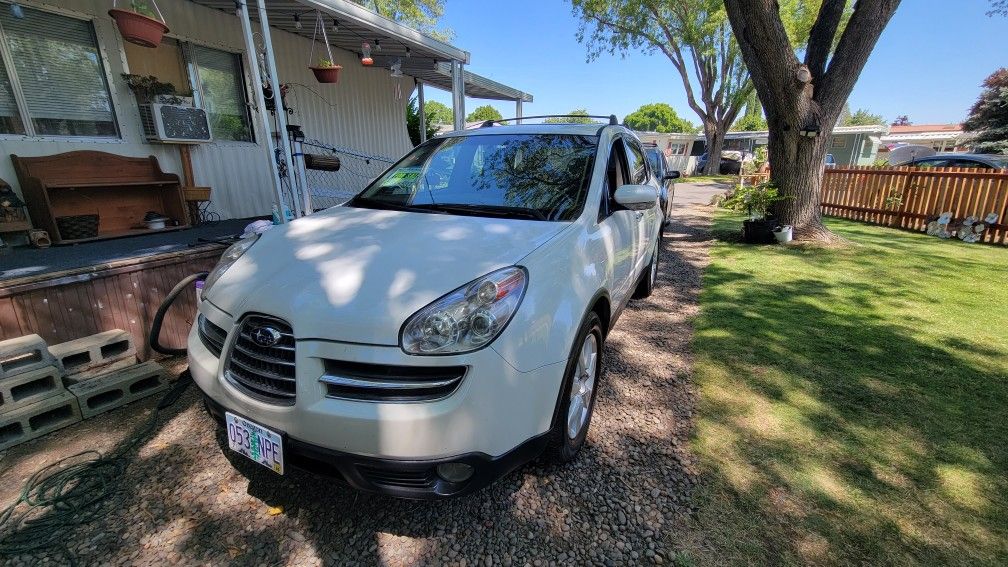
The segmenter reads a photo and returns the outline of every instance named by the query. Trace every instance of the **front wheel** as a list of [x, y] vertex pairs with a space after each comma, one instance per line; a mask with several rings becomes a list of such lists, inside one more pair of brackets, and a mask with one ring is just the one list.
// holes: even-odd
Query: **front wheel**
[[567, 366], [551, 440], [547, 450], [547, 456], [551, 461], [562, 464], [573, 460], [585, 442], [594, 407], [601, 365], [601, 353], [603, 341], [600, 320], [596, 313], [591, 312], [582, 324], [574, 344], [570, 359]]

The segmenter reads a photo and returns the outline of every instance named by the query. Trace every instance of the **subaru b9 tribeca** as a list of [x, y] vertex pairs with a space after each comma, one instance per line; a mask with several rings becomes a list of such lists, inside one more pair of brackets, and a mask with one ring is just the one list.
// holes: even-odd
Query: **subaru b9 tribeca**
[[542, 125], [492, 126], [453, 133], [422, 143], [349, 202], [272, 229], [229, 247], [205, 281], [197, 319], [188, 339], [189, 367], [212, 415], [222, 424], [229, 449], [282, 474], [292, 466], [340, 477], [355, 488], [409, 498], [449, 497], [479, 489], [545, 451], [558, 463], [573, 459], [585, 441], [597, 392], [603, 341], [629, 298], [647, 296], [655, 284], [662, 214], [657, 205], [657, 185], [636, 137], [621, 125]]

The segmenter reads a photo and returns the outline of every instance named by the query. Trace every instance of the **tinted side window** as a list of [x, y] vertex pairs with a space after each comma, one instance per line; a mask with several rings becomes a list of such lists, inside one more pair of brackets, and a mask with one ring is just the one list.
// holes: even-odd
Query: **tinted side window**
[[600, 221], [619, 208], [614, 198], [615, 191], [621, 186], [627, 183], [627, 162], [623, 144], [621, 140], [616, 140], [613, 144], [610, 151], [607, 164], [605, 189], [603, 194], [599, 217]]
[[627, 141], [627, 145], [628, 151], [626, 152], [629, 175], [629, 183], [636, 184], [643, 184], [647, 182], [647, 167], [646, 160], [641, 149], [637, 143], [633, 141]]

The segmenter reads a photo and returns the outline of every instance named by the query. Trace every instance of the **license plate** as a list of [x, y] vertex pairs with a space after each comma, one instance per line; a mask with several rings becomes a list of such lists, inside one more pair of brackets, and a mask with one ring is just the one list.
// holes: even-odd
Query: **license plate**
[[239, 416], [225, 412], [229, 448], [234, 451], [270, 469], [279, 474], [284, 474], [283, 463], [283, 445], [281, 435], [267, 428]]

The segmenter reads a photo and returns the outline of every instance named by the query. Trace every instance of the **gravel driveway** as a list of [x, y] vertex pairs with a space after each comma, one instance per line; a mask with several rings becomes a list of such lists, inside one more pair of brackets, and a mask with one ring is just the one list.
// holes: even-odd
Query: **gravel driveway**
[[[82, 564], [386, 565], [449, 564], [466, 565], [543, 565], [548, 563], [657, 564], [676, 562], [681, 543], [679, 529], [691, 512], [690, 495], [698, 477], [686, 444], [694, 402], [687, 349], [691, 334], [689, 319], [695, 314], [700, 271], [707, 262], [709, 211], [691, 204], [679, 206], [674, 224], [666, 230], [659, 275], [661, 283], [650, 299], [632, 302], [609, 337], [604, 354], [605, 370], [587, 445], [577, 461], [560, 470], [536, 461], [477, 494], [451, 501], [418, 503], [356, 493], [327, 480], [296, 471], [281, 479], [264, 470], [250, 481], [236, 472], [221, 453], [213, 426], [192, 389], [163, 415], [158, 432], [138, 451], [104, 517], [65, 536], [70, 553]], [[16, 498], [21, 483], [35, 470], [54, 459], [88, 448], [109, 449], [146, 418], [155, 402], [150, 399], [7, 451], [0, 462], [0, 502], [5, 506]], [[20, 556], [13, 563], [37, 565], [44, 558], [62, 565], [66, 558], [55, 552], [45, 558]], [[704, 189], [683, 183], [677, 188], [677, 201], [707, 201], [688, 197]]]

